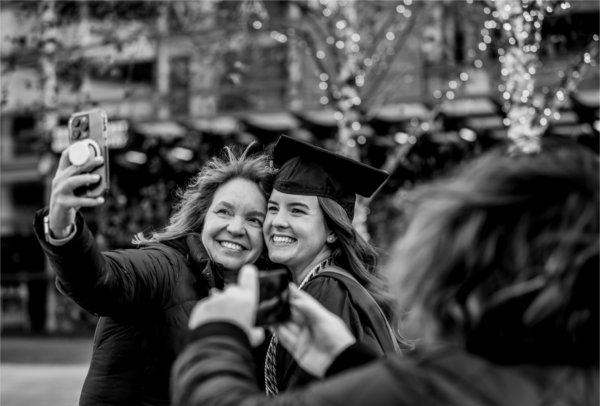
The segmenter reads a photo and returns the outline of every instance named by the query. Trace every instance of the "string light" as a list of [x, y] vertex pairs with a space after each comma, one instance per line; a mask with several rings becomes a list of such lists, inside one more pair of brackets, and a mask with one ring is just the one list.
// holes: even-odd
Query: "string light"
[[548, 118], [551, 117], [555, 120], [560, 119], [559, 109], [563, 106], [571, 93], [576, 90], [579, 83], [584, 76], [584, 74], [590, 67], [598, 65], [599, 52], [598, 47], [598, 35], [594, 35], [592, 40], [578, 61], [571, 67], [565, 71], [563, 70], [559, 71], [558, 75], [561, 80], [556, 89], [550, 97], [551, 92], [545, 88], [546, 97], [543, 105], [537, 113], [536, 120], [537, 124], [542, 128], [546, 128], [549, 124]]
[[[541, 29], [545, 16], [559, 6], [563, 10], [570, 8], [570, 3], [562, 1], [534, 0], [490, 0], [494, 6], [484, 6], [483, 11], [486, 17], [480, 32], [480, 39], [474, 49], [468, 50], [467, 55], [472, 61], [472, 68], [479, 69], [483, 67], [483, 58], [477, 54], [487, 52], [493, 41], [492, 30], [502, 33], [507, 42], [497, 48], [498, 58], [502, 66], [501, 72], [502, 82], [498, 87], [504, 101], [503, 107], [507, 117], [503, 123], [512, 126], [517, 123], [529, 127], [529, 133], [536, 133], [537, 123], [547, 125], [548, 120], [556, 117], [555, 106], [566, 101], [574, 85], [581, 77], [580, 70], [574, 69], [567, 75], [561, 72], [565, 86], [554, 94], [551, 103], [545, 106], [535, 101], [534, 84], [538, 64], [537, 53], [540, 49]], [[337, 108], [336, 115], [339, 125], [356, 132], [355, 120], [349, 116], [351, 111], [363, 102], [357, 92], [365, 85], [366, 78], [385, 69], [390, 56], [394, 55], [394, 44], [403, 25], [412, 15], [410, 8], [412, 0], [405, 0], [393, 7], [392, 12], [397, 16], [403, 15], [404, 19], [393, 18], [390, 27], [384, 27], [383, 39], [372, 54], [366, 54], [360, 45], [363, 38], [353, 20], [346, 15], [341, 1], [321, 0], [309, 4], [317, 4], [323, 16], [331, 20], [332, 31], [321, 43], [325, 48], [312, 47], [312, 56], [321, 61], [327, 58], [330, 51], [338, 51], [342, 58], [340, 71], [326, 73], [326, 62], [317, 63], [319, 70], [319, 88], [328, 94], [320, 98], [321, 104], [335, 104]], [[448, 81], [446, 88], [433, 90], [433, 98], [439, 101], [456, 98], [461, 88], [472, 76], [464, 69], [458, 72], [457, 78]], [[583, 55], [582, 64], [591, 65], [594, 61], [594, 55], [590, 52]], [[287, 37], [271, 34], [277, 41], [286, 41]], [[539, 112], [543, 112], [534, 124], [530, 119]], [[467, 4], [472, 4], [474, 0], [466, 0]], [[371, 37], [364, 35], [371, 42]]]
[[[491, 17], [484, 22], [484, 28], [480, 29], [481, 40], [477, 46], [478, 51], [485, 52], [492, 40], [489, 30], [500, 28], [509, 45], [497, 48], [498, 58], [502, 66], [501, 75], [503, 82], [498, 88], [504, 100], [503, 108], [507, 116], [502, 123], [509, 128], [509, 135], [522, 151], [533, 152], [539, 148], [538, 138], [541, 129], [532, 127], [532, 119], [541, 108], [533, 102], [534, 90], [534, 80], [537, 70], [538, 59], [536, 54], [540, 48], [542, 22], [546, 13], [552, 12], [558, 4], [563, 10], [570, 7], [569, 2], [539, 0], [532, 2], [517, 0], [496, 0], [494, 10], [486, 6], [483, 11], [486, 16]], [[459, 76], [460, 81], [450, 80], [446, 90], [437, 89], [432, 93], [435, 99], [453, 99], [456, 95], [457, 84], [462, 84], [468, 80], [468, 75], [461, 72]], [[551, 106], [544, 109], [544, 116], [537, 120], [537, 127], [545, 127], [548, 123], [548, 117], [560, 117], [555, 108]], [[473, 67], [480, 69], [484, 62], [479, 58], [475, 58], [476, 51], [470, 50], [466, 53], [473, 59]], [[566, 100], [566, 91], [557, 91], [553, 100], [555, 105]], [[574, 69], [570, 76], [570, 89], [574, 87], [572, 83], [581, 77], [580, 69]], [[591, 53], [583, 55], [582, 62], [590, 64], [594, 58]], [[522, 139], [516, 140], [520, 133], [525, 135]], [[595, 49], [597, 55], [597, 45]]]
[[[475, 69], [480, 69], [484, 66], [482, 59], [476, 56], [488, 50], [488, 46], [492, 41], [489, 30], [497, 27], [497, 23], [492, 19], [485, 19], [484, 26], [479, 32], [481, 39], [477, 45], [477, 49], [471, 49], [467, 51], [467, 55], [472, 59], [471, 67]], [[435, 99], [454, 100], [458, 91], [470, 78], [468, 72], [463, 70], [459, 73], [457, 78], [448, 81], [445, 89], [435, 89], [432, 94]], [[484, 14], [491, 15], [492, 11], [489, 7], [483, 7]], [[440, 109], [441, 103], [435, 108]], [[471, 3], [466, 0], [467, 5]]]
[[[322, 15], [323, 19], [308, 19], [317, 32], [325, 33], [322, 39], [317, 35], [311, 35], [315, 30], [303, 31], [298, 30], [291, 34], [288, 30], [286, 34], [300, 36], [297, 44], [305, 48], [306, 52], [315, 59], [319, 81], [317, 87], [326, 94], [318, 98], [321, 105], [333, 105], [336, 110], [334, 116], [338, 124], [338, 137], [341, 145], [350, 148], [356, 145], [356, 138], [362, 135], [357, 133], [363, 130], [360, 122], [362, 114], [358, 109], [370, 95], [360, 94], [368, 92], [372, 89], [365, 86], [369, 77], [380, 75], [390, 67], [389, 61], [396, 53], [395, 47], [413, 14], [411, 10], [412, 0], [404, 0], [392, 6], [382, 26], [375, 29], [371, 25], [363, 27], [372, 31], [359, 32], [358, 15], [355, 8], [343, 0], [314, 0], [306, 3], [306, 7], [300, 9], [306, 12]], [[272, 32], [270, 37], [280, 42], [288, 41], [288, 37], [278, 32]], [[363, 41], [376, 45], [368, 50], [363, 50]], [[346, 150], [338, 151], [351, 157], [358, 153]]]
[[271, 31], [270, 36], [273, 39], [278, 42], [283, 43], [287, 42], [288, 38], [287, 35], [284, 34], [277, 31]]
[[545, 108], [543, 117], [535, 118], [542, 107], [534, 100], [535, 76], [539, 62], [537, 53], [540, 48], [542, 23], [547, 13], [552, 13], [558, 4], [566, 4], [566, 2], [542, 0], [533, 2], [518, 0], [495, 0], [498, 21], [502, 27], [502, 33], [508, 44], [507, 48], [499, 48], [499, 60], [502, 66], [500, 73], [504, 86], [500, 89], [504, 100], [503, 109], [507, 117], [504, 122], [509, 126], [508, 136], [513, 143], [513, 147], [525, 152], [535, 152], [539, 150], [539, 138], [548, 122], [547, 117], [551, 116], [556, 117], [551, 109], [549, 113]]

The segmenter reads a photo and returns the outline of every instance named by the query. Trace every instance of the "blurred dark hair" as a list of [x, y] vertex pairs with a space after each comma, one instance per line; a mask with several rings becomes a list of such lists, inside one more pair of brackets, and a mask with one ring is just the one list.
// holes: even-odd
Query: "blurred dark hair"
[[468, 350], [497, 362], [520, 363], [598, 364], [599, 320], [599, 173], [598, 156], [585, 147], [572, 143], [547, 140], [538, 154], [507, 156], [504, 148], [492, 150], [469, 164], [455, 175], [419, 189], [415, 197], [418, 203], [408, 230], [396, 244], [386, 268], [396, 288], [402, 309], [408, 310], [407, 326], [415, 327], [423, 341], [454, 341], [466, 346]]

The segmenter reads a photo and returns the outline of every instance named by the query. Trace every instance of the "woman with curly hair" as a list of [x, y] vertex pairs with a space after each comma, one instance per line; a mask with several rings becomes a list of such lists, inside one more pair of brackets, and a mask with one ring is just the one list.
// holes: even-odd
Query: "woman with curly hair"
[[181, 193], [169, 222], [163, 229], [146, 236], [139, 234], [133, 239], [138, 248], [101, 252], [78, 209], [82, 207], [95, 207], [105, 202], [102, 197], [92, 198], [75, 194], [78, 188], [96, 181], [90, 169], [102, 164], [102, 157], [97, 157], [80, 166], [70, 165], [66, 149], [62, 155], [53, 183], [49, 207], [37, 212], [34, 225], [36, 234], [55, 272], [58, 289], [88, 311], [100, 316], [94, 342], [92, 361], [80, 399], [80, 405], [169, 405], [169, 375], [172, 364], [184, 339], [189, 315], [196, 301], [207, 296], [212, 288], [220, 289], [235, 280], [240, 268], [259, 259], [264, 249], [262, 228], [266, 212], [266, 203], [271, 188], [272, 174], [266, 155], [251, 155], [249, 146], [241, 155], [226, 147], [222, 157], [211, 158]]

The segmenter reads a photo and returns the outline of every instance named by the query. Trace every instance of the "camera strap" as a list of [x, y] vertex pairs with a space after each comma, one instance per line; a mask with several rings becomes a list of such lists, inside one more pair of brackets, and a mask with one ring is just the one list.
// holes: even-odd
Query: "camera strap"
[[[319, 273], [319, 276], [329, 276], [334, 278], [343, 284], [357, 301], [355, 303], [363, 304], [366, 307], [365, 312], [376, 331], [388, 331], [391, 343], [394, 352], [400, 353], [401, 351], [398, 341], [391, 326], [381, 308], [365, 287], [360, 284], [357, 279], [350, 274], [332, 266], [330, 266]], [[377, 337], [381, 344], [385, 352], [389, 352], [390, 347], [389, 343], [382, 342], [382, 338]]]

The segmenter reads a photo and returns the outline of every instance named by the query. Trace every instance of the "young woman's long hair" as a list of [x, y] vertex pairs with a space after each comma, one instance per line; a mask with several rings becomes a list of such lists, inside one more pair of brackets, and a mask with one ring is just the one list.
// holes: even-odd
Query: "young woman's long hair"
[[332, 255], [336, 264], [351, 273], [369, 292], [380, 306], [388, 318], [392, 316], [394, 299], [385, 287], [386, 285], [377, 269], [378, 255], [376, 251], [354, 228], [344, 209], [337, 203], [331, 199], [323, 197], [317, 197], [320, 207], [324, 214], [328, 227], [338, 237], [332, 246]]
[[599, 174], [598, 156], [586, 148], [573, 144], [547, 142], [539, 154], [510, 156], [499, 150], [488, 153], [469, 165], [455, 177], [441, 181], [422, 190], [413, 219], [406, 233], [396, 245], [386, 267], [403, 309], [409, 309], [410, 320], [415, 323], [422, 338], [428, 341], [453, 340], [478, 353], [501, 362], [522, 361], [543, 362], [598, 362]]
[[261, 154], [250, 155], [252, 143], [240, 154], [236, 153], [232, 148], [228, 147], [223, 148], [222, 156], [215, 156], [204, 165], [199, 172], [183, 189], [179, 189], [177, 193], [178, 200], [168, 224], [163, 230], [152, 233], [149, 238], [140, 233], [134, 238], [133, 243], [139, 245], [176, 239], [193, 232], [200, 232], [203, 226], [205, 217], [208, 209], [218, 188], [232, 179], [241, 178], [256, 183], [267, 200], [271, 191], [273, 174], [269, 164], [269, 159], [267, 155]]

